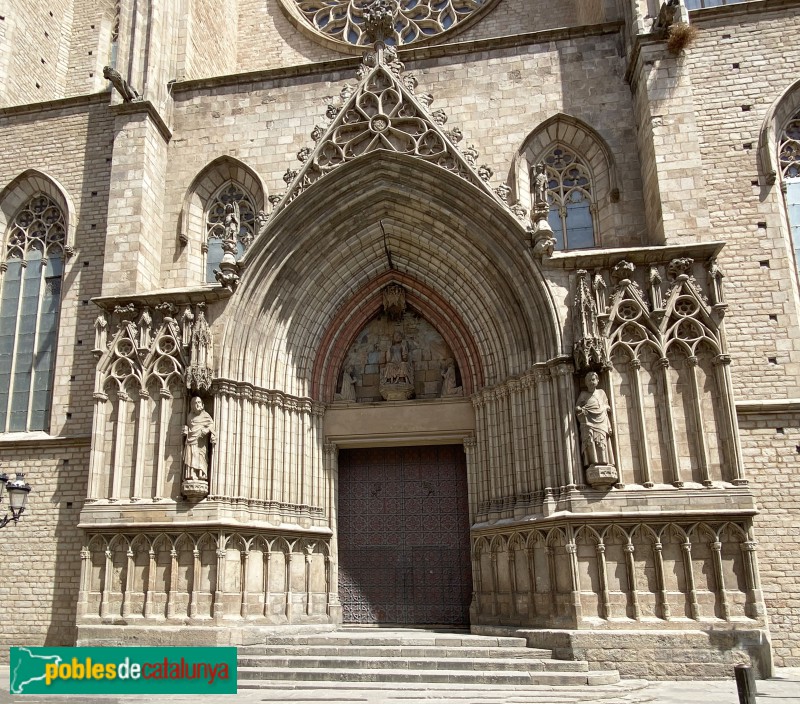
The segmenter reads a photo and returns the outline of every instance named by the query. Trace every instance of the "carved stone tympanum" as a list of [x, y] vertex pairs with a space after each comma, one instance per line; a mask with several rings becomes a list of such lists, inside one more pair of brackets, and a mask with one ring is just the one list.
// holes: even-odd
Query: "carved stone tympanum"
[[599, 375], [593, 371], [586, 374], [584, 381], [586, 389], [579, 395], [576, 406], [576, 414], [580, 423], [581, 446], [585, 464], [589, 466], [586, 471], [586, 480], [593, 488], [605, 488], [618, 482], [618, 475], [614, 462], [610, 439], [612, 428], [609, 415], [610, 407], [606, 392], [599, 388]]
[[216, 431], [213, 419], [205, 409], [202, 399], [198, 397], [192, 397], [191, 408], [188, 423], [184, 428], [185, 443], [183, 459], [184, 465], [184, 474], [182, 486], [182, 493], [188, 499], [200, 499], [208, 495], [209, 488], [208, 481], [208, 445], [214, 446], [216, 442]]

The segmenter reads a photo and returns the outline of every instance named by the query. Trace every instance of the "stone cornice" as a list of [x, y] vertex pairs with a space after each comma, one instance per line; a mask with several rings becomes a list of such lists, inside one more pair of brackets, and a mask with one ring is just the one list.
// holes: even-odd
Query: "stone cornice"
[[800, 399], [793, 399], [741, 400], [736, 402], [736, 408], [737, 414], [741, 416], [752, 415], [771, 415], [783, 413], [800, 413]]
[[88, 446], [91, 442], [91, 435], [57, 436], [52, 436], [43, 432], [32, 432], [30, 433], [8, 433], [0, 434], [0, 450], [7, 452], [14, 449], [38, 449], [46, 447], [57, 447]]
[[690, 21], [696, 24], [720, 18], [739, 18], [743, 15], [753, 15], [800, 7], [800, 0], [750, 0], [746, 2], [721, 6], [689, 10]]
[[92, 298], [92, 302], [104, 310], [112, 312], [116, 306], [131, 303], [150, 306], [154, 306], [164, 302], [183, 303], [189, 303], [194, 304], [203, 302], [209, 303], [227, 299], [232, 295], [231, 291], [215, 283], [200, 286], [166, 289], [159, 289], [146, 293], [123, 294], [112, 296], [100, 296]]
[[[399, 50], [398, 57], [401, 61], [408, 62], [507, 49], [549, 42], [618, 33], [625, 25], [620, 20], [604, 23], [547, 30], [461, 42], [457, 42]], [[212, 77], [179, 81], [172, 85], [172, 94], [176, 101], [183, 92], [287, 79], [354, 70], [361, 64], [361, 57], [350, 56], [345, 58], [299, 65]]]
[[555, 252], [550, 258], [545, 258], [542, 264], [542, 269], [571, 269], [611, 268], [621, 260], [629, 261], [638, 266], [668, 262], [673, 258], [689, 256], [698, 261], [704, 261], [717, 256], [724, 246], [725, 242], [693, 242], [691, 243], [662, 246], [583, 250], [568, 252]]
[[76, 107], [98, 104], [108, 104], [110, 99], [110, 92], [107, 90], [99, 93], [83, 94], [75, 96], [69, 97], [5, 107], [0, 108], [0, 118], [31, 113], [38, 113], [50, 111], [56, 111]]
[[156, 126], [163, 138], [165, 142], [169, 142], [172, 136], [172, 132], [159, 112], [153, 103], [146, 100], [116, 104], [110, 108], [113, 115], [134, 115], [146, 113]]

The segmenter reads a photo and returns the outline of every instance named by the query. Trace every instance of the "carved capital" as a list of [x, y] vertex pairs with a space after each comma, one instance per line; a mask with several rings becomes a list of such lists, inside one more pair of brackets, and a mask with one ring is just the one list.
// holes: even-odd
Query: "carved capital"
[[569, 554], [576, 554], [577, 552], [577, 546], [574, 542], [569, 542], [565, 544], [565, 551]]
[[720, 541], [715, 541], [710, 544], [711, 549], [712, 548], [715, 552], [721, 552], [722, 544]]
[[638, 359], [633, 358], [635, 359], [630, 360], [628, 366], [630, 370], [640, 370], [642, 366], [641, 361]]
[[604, 554], [606, 550], [605, 544], [599, 543], [596, 546], [596, 552], [599, 554]]
[[87, 560], [91, 558], [91, 552], [87, 547], [86, 549], [85, 547], [81, 549], [80, 554], [80, 558], [83, 560]]
[[102, 392], [95, 392], [93, 395], [93, 399], [96, 401], [104, 402], [108, 400], [108, 396], [106, 393]]
[[757, 543], [754, 541], [746, 541], [741, 543], [741, 547], [742, 551], [747, 552], [755, 552], [757, 548]]
[[635, 546], [629, 543], [625, 545], [624, 544], [623, 548], [625, 552], [631, 554], [635, 552]]
[[727, 354], [719, 354], [714, 357], [713, 361], [714, 365], [726, 365], [726, 366], [731, 364], [731, 356]]

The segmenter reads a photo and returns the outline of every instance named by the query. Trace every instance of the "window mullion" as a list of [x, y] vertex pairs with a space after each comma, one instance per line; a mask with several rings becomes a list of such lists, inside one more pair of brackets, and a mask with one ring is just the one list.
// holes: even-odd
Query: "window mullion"
[[40, 261], [40, 275], [37, 305], [31, 364], [31, 374], [29, 384], [29, 392], [26, 422], [26, 430], [30, 430], [34, 398], [35, 385], [37, 376], [36, 369], [36, 365], [37, 353], [39, 349], [39, 340], [41, 331], [42, 311], [42, 305], [45, 293], [46, 283], [46, 275], [48, 259], [44, 256]]
[[6, 412], [5, 425], [2, 432], [9, 432], [10, 426], [12, 405], [13, 401], [17, 364], [17, 357], [20, 334], [21, 309], [23, 297], [25, 271], [28, 265], [27, 261], [23, 258], [20, 262], [19, 286], [18, 290], [15, 321], [15, 332], [11, 356], [11, 361], [9, 375], [9, 390], [6, 408]]

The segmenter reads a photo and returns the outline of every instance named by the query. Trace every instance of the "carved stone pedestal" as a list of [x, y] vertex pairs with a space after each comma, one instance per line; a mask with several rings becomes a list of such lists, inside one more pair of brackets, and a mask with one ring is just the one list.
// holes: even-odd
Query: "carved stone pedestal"
[[206, 497], [209, 492], [209, 486], [206, 480], [188, 479], [183, 482], [181, 487], [182, 493], [186, 499], [196, 501]]
[[611, 487], [618, 482], [619, 475], [616, 468], [612, 465], [608, 465], [592, 464], [586, 471], [586, 482], [596, 489], [603, 489]]
[[406, 383], [404, 384], [382, 384], [379, 388], [381, 394], [384, 400], [389, 401], [407, 400], [412, 398], [414, 395], [414, 385]]

